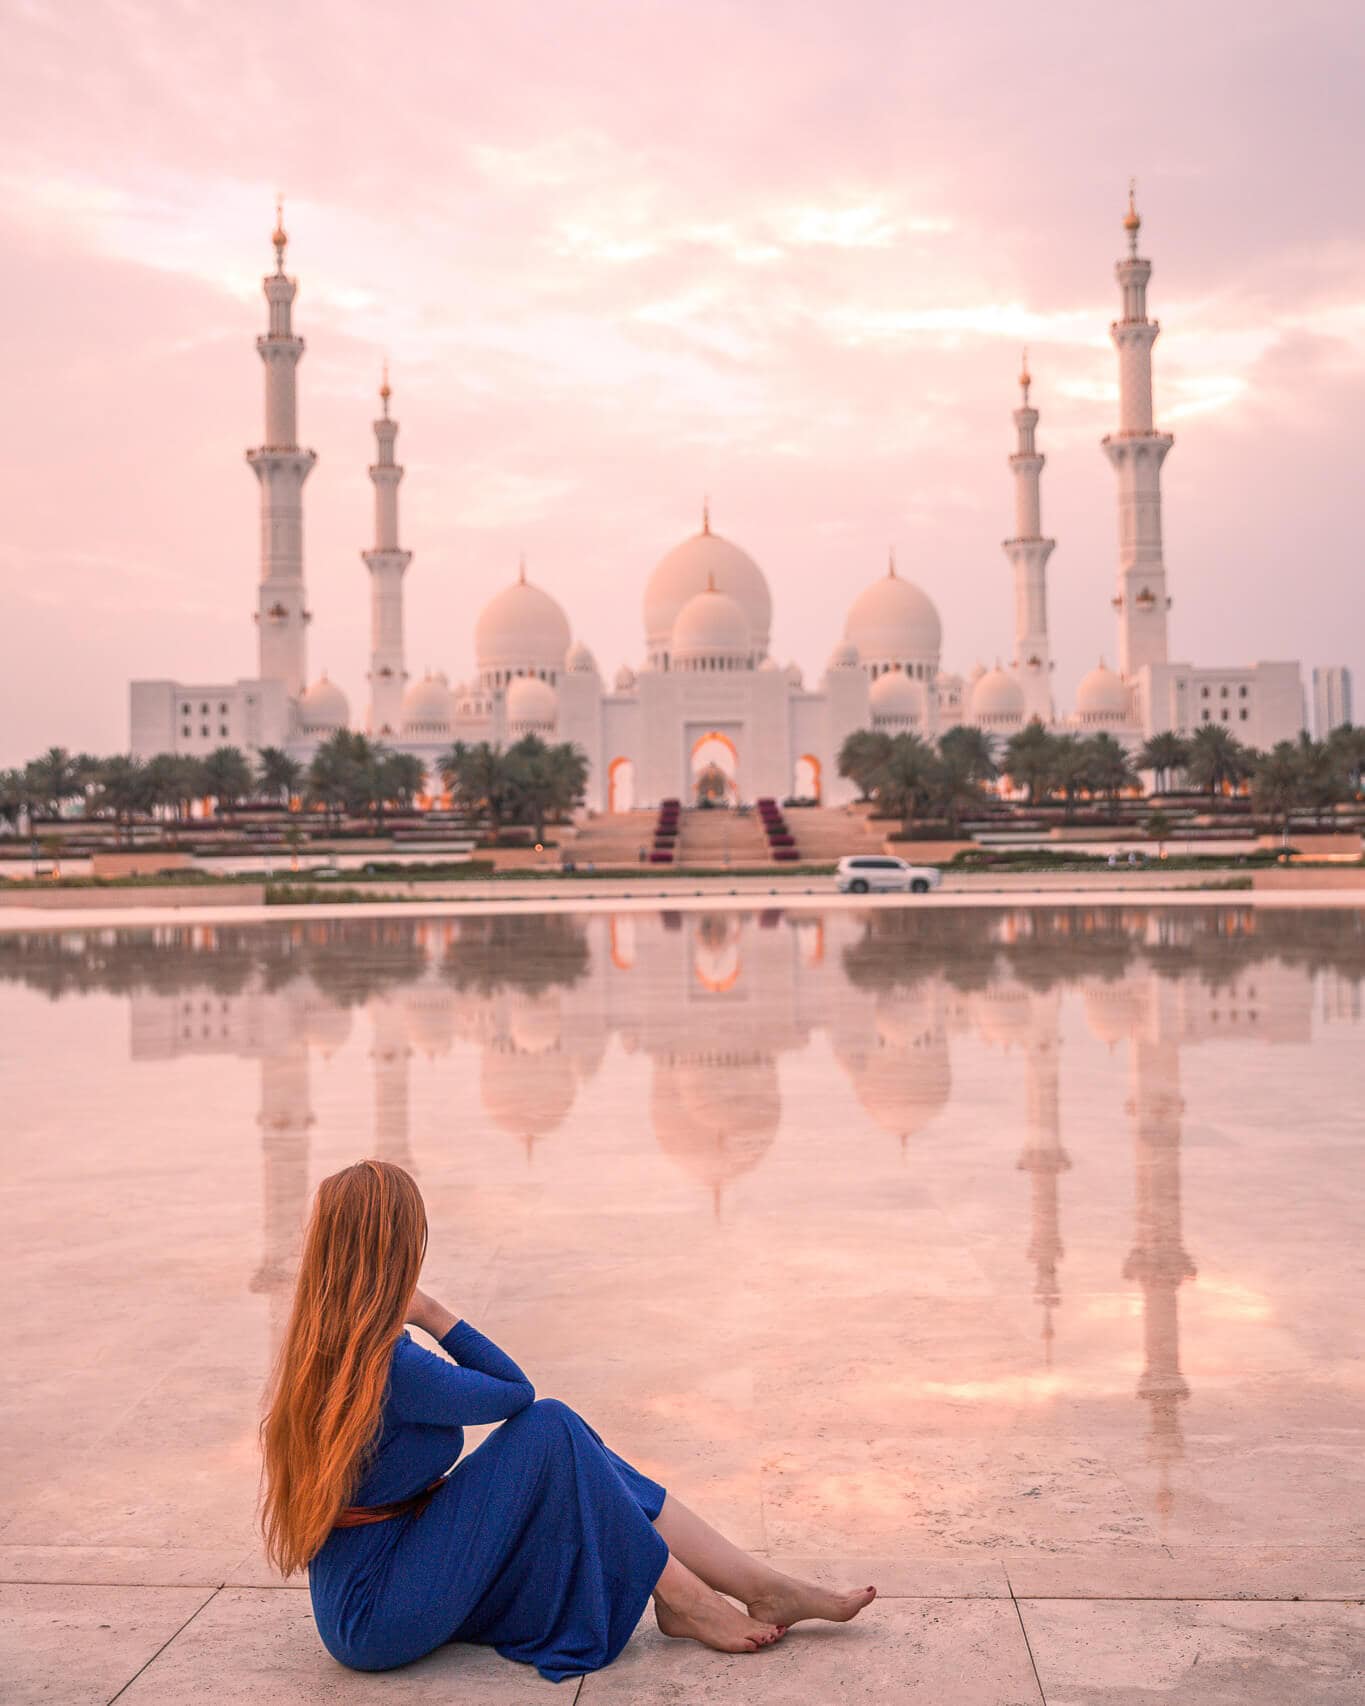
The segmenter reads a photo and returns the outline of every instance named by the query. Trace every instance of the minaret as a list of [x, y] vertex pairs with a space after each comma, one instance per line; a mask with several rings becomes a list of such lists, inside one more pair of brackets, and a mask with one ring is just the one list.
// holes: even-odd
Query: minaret
[[1146, 317], [1146, 289], [1152, 264], [1136, 252], [1140, 223], [1131, 186], [1124, 224], [1130, 252], [1116, 264], [1116, 275], [1122, 290], [1122, 317], [1111, 325], [1111, 335], [1119, 353], [1120, 418], [1118, 431], [1101, 441], [1118, 477], [1119, 511], [1119, 576], [1114, 605], [1119, 614], [1119, 672], [1125, 680], [1132, 680], [1144, 666], [1167, 662], [1167, 598], [1161, 523], [1160, 469], [1174, 437], [1154, 430], [1150, 353], [1160, 326]]
[[1053, 1312], [1061, 1303], [1058, 1267], [1064, 1252], [1060, 1227], [1059, 1175], [1072, 1165], [1062, 1144], [1059, 1097], [1059, 998], [1056, 993], [1031, 997], [1032, 1025], [1026, 1060], [1026, 1113], [1028, 1143], [1016, 1166], [1031, 1174], [1031, 1239], [1027, 1253], [1035, 1265], [1036, 1281], [1035, 1296], [1043, 1311], [1042, 1335], [1048, 1364], [1052, 1362], [1052, 1345], [1055, 1338]]
[[1009, 459], [1015, 482], [1015, 536], [1002, 545], [1015, 573], [1015, 651], [1013, 669], [1024, 695], [1026, 720], [1037, 718], [1046, 725], [1054, 720], [1047, 624], [1046, 567], [1056, 541], [1041, 536], [1040, 474], [1046, 460], [1036, 447], [1037, 409], [1029, 404], [1031, 376], [1025, 351], [1019, 379], [1022, 397], [1021, 406], [1012, 413], [1017, 431], [1017, 448]]
[[402, 595], [404, 574], [412, 553], [398, 547], [398, 487], [405, 471], [393, 459], [398, 423], [390, 417], [390, 387], [386, 363], [380, 393], [383, 415], [373, 423], [377, 444], [377, 460], [368, 471], [375, 488], [375, 545], [361, 555], [371, 575], [371, 639], [369, 732], [376, 737], [388, 737], [398, 733], [405, 681]]
[[262, 282], [269, 307], [269, 330], [256, 343], [265, 366], [265, 437], [262, 445], [246, 453], [261, 488], [261, 576], [257, 614], [260, 679], [282, 681], [289, 696], [297, 696], [306, 686], [306, 625], [311, 618], [305, 602], [302, 530], [302, 488], [316, 460], [315, 451], [300, 449], [297, 442], [296, 368], [306, 345], [292, 330], [291, 312], [298, 285], [283, 272], [286, 237], [279, 205], [273, 239], [277, 269]]

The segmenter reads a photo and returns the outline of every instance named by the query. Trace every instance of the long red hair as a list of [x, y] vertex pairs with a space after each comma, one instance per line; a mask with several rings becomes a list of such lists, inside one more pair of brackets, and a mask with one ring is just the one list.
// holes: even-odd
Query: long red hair
[[368, 1158], [325, 1178], [318, 1188], [307, 1227], [290, 1318], [267, 1394], [267, 1406], [260, 1428], [264, 1486], [261, 1520], [267, 1557], [283, 1575], [304, 1567], [323, 1545], [341, 1508], [351, 1502], [376, 1436], [391, 1354], [418, 1279], [427, 1244], [427, 1214], [416, 1182], [401, 1166]]

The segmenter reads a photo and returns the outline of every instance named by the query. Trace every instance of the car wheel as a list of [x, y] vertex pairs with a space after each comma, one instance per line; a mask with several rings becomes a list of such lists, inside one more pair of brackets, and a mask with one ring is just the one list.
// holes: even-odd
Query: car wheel
[[850, 883], [849, 888], [851, 893], [864, 894], [868, 892], [869, 886], [866, 880], [860, 879], [856, 879]]
[[921, 878], [915, 878], [910, 885], [912, 893], [923, 893], [927, 892], [929, 885], [927, 881]]

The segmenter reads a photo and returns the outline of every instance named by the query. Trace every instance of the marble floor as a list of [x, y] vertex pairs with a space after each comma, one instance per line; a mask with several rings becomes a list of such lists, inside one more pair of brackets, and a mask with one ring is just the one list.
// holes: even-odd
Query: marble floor
[[[784, 907], [722, 898], [686, 909], [98, 926], [0, 936], [0, 1068], [4, 1069], [3, 1444], [11, 1495], [0, 1518], [0, 1699], [8, 1706], [158, 1701], [652, 1702], [1257, 1703], [1333, 1706], [1365, 1696], [1365, 1384], [1360, 1307], [1365, 1265], [1365, 912], [1153, 901], [926, 909]], [[288, 1313], [300, 1223], [319, 1178], [365, 1153], [400, 1161], [419, 1179], [432, 1226], [424, 1285], [510, 1350], [544, 1394], [570, 1402], [619, 1450], [744, 1544], [808, 1575], [879, 1585], [879, 1602], [849, 1628], [798, 1628], [772, 1651], [735, 1660], [662, 1639], [649, 1616], [610, 1669], [557, 1686], [484, 1650], [450, 1645], [393, 1674], [346, 1672], [319, 1645], [305, 1587], [268, 1571], [255, 1535], [258, 1400]]]

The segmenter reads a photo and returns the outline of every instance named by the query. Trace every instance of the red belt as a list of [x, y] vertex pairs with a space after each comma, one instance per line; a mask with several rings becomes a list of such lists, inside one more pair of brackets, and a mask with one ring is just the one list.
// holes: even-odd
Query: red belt
[[348, 1506], [343, 1508], [334, 1520], [333, 1527], [354, 1527], [381, 1521], [405, 1514], [416, 1514], [424, 1510], [437, 1490], [446, 1483], [443, 1475], [417, 1493], [403, 1499], [387, 1503], [369, 1506]]

